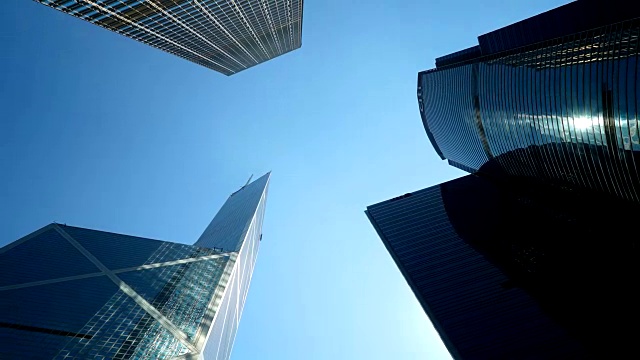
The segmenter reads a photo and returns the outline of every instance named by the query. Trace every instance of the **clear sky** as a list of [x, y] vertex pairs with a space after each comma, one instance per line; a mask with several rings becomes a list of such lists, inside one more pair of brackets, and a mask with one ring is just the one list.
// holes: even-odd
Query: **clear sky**
[[273, 170], [260, 253], [231, 359], [447, 359], [448, 353], [363, 212], [367, 205], [464, 175], [438, 158], [422, 128], [416, 98], [416, 72], [434, 67], [434, 58], [476, 44], [476, 36], [569, 2], [560, 0], [513, 1], [403, 0], [321, 0], [304, 2], [303, 48], [233, 76], [227, 77], [28, 0], [1, 0], [0, 9], [0, 247], [53, 221], [70, 225], [193, 244], [230, 193], [242, 186], [251, 174], [258, 176]]

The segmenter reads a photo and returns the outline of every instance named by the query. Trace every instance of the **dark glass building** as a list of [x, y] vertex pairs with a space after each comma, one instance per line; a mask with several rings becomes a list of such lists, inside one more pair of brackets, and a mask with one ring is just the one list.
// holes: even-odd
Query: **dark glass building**
[[579, 0], [478, 37], [478, 45], [436, 59], [436, 69], [419, 72], [417, 91], [420, 112], [426, 133], [437, 153], [451, 165], [474, 174], [369, 206], [366, 213], [454, 359], [580, 359], [626, 358], [635, 353], [635, 341], [640, 332], [631, 325], [638, 321], [639, 246], [635, 226], [640, 210], [640, 145], [638, 126], [640, 95], [640, 9], [622, 1]]
[[303, 0], [247, 0], [243, 1], [225, 0], [221, 1], [209, 0], [155, 0], [151, 1], [129, 0], [34, 0], [74, 16], [227, 75], [231, 75], [301, 47]]
[[634, 204], [608, 196], [589, 195], [538, 185], [525, 179], [501, 181], [475, 175], [468, 176], [391, 199], [368, 207], [366, 213], [453, 357], [457, 359], [584, 359], [625, 358], [636, 352], [636, 340], [640, 332], [634, 325], [639, 319], [640, 250], [636, 228], [638, 209]]
[[193, 246], [56, 224], [50, 224], [0, 249], [0, 359], [229, 359], [254, 267], [260, 240], [270, 173], [267, 174], [231, 195], [197, 242]]
[[420, 112], [427, 134], [438, 154], [452, 165], [470, 172], [483, 171], [488, 173], [495, 170], [516, 176], [525, 176], [558, 186], [594, 190], [636, 202], [640, 201], [640, 144], [638, 128], [640, 85], [639, 37], [640, 33], [640, 9], [618, 0], [606, 1], [580, 0], [478, 37], [479, 45], [436, 59], [436, 68], [418, 74], [418, 99]]

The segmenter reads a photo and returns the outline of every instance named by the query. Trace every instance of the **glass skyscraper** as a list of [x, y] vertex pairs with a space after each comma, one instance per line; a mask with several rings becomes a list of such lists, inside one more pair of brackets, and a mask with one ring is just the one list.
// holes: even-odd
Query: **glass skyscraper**
[[417, 95], [420, 114], [427, 136], [440, 157], [471, 175], [397, 197], [368, 207], [366, 214], [453, 357], [457, 359], [543, 359], [624, 358], [636, 352], [635, 343], [640, 332], [629, 325], [639, 321], [637, 284], [640, 278], [638, 237], [634, 225], [640, 211], [640, 147], [638, 120], [640, 97], [640, 12], [623, 1], [579, 0], [478, 37], [478, 45], [436, 59], [436, 68], [418, 73]]
[[640, 146], [638, 122], [640, 91], [640, 66], [639, 55], [640, 11], [619, 1], [580, 0], [478, 37], [479, 45], [436, 59], [436, 68], [418, 74], [418, 103], [424, 126], [437, 153], [452, 165], [470, 172], [482, 171], [488, 173], [498, 170], [514, 176], [524, 176], [565, 187], [588, 189], [611, 194], [632, 201], [640, 201]]
[[303, 0], [247, 0], [243, 1], [229, 0], [220, 1], [208, 0], [34, 0], [48, 6], [188, 60], [227, 75], [231, 75], [301, 47]]
[[50, 224], [0, 249], [0, 359], [229, 359], [255, 263], [260, 240], [270, 174], [266, 174], [232, 194], [193, 246], [56, 224]]
[[584, 195], [520, 179], [496, 179], [475, 175], [467, 176], [400, 196], [368, 207], [366, 213], [374, 227], [453, 357], [457, 359], [584, 359], [625, 358], [636, 352], [636, 340], [640, 332], [632, 325], [639, 320], [640, 243], [635, 226], [639, 212], [637, 205], [606, 195]]

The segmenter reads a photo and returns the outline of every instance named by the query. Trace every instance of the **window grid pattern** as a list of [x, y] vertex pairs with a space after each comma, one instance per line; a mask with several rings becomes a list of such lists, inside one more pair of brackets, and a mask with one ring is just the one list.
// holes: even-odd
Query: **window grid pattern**
[[208, 304], [216, 289], [212, 284], [218, 284], [229, 257], [222, 257], [214, 259], [194, 262], [186, 264], [162, 267], [125, 273], [118, 275], [122, 280], [133, 288], [136, 292], [167, 317], [175, 325], [187, 334], [192, 341], [207, 309]]
[[240, 251], [246, 236], [246, 234], [256, 215], [256, 211], [259, 207], [264, 198], [264, 193], [267, 191], [270, 174], [266, 174], [232, 194], [221, 208], [194, 245], [201, 247], [211, 248], [214, 247], [223, 249], [225, 251]]
[[[79, 252], [53, 229], [49, 229], [35, 238], [11, 250], [11, 256], [3, 256], [0, 262], [0, 287], [41, 280], [52, 279], [89, 273], [98, 271], [97, 267], [90, 262]], [[27, 262], [23, 260], [30, 257], [46, 257], [51, 259], [45, 263], [41, 262]], [[70, 261], [74, 263], [73, 267], [68, 266]]]
[[[0, 359], [18, 359], [39, 357], [52, 359], [69, 340], [92, 339], [93, 335], [89, 333], [85, 333], [83, 327], [90, 318], [99, 311], [104, 304], [118, 291], [118, 287], [104, 276], [74, 280], [15, 289], [8, 289], [0, 291], [0, 329], [4, 334], [0, 339]], [[4, 260], [6, 256], [1, 256], [0, 261]]]
[[38, 2], [144, 43], [227, 75], [233, 74], [301, 47], [303, 0], [228, 0], [224, 1], [204, 0], [36, 0]]
[[118, 291], [86, 325], [82, 328], [82, 332], [90, 335], [92, 339], [72, 339], [66, 345], [53, 359], [128, 359], [132, 358], [143, 359], [166, 359], [187, 353], [188, 349], [183, 345], [143, 309], [122, 291]]
[[489, 158], [478, 134], [477, 118], [474, 103], [474, 88], [471, 81], [474, 71], [474, 65], [467, 65], [431, 73], [423, 73], [419, 74], [418, 96], [423, 124], [432, 142], [445, 159], [450, 159], [477, 171]]
[[[507, 289], [502, 285], [510, 278], [503, 271], [470, 245], [464, 237], [459, 235], [449, 215], [443, 196], [446, 186], [453, 186], [469, 181], [479, 181], [474, 174], [439, 185], [421, 190], [367, 207], [367, 214], [389, 252], [454, 358], [493, 359], [545, 358], [552, 354], [558, 358], [573, 358], [582, 352], [580, 346], [557, 325], [525, 290], [518, 288]], [[519, 257], [531, 262], [532, 255], [528, 253]], [[453, 206], [466, 207], [464, 201]], [[487, 237], [488, 242], [495, 240]]]
[[[167, 359], [190, 352], [184, 341], [178, 339], [145, 308], [95, 265], [88, 267], [80, 260], [89, 261], [87, 257], [73, 246], [63, 234], [79, 244], [87, 246], [98, 261], [123, 253], [140, 251], [147, 260], [140, 261], [141, 256], [126, 255], [126, 261], [110, 264], [130, 267], [108, 268], [116, 279], [121, 281], [166, 318], [175, 327], [187, 335], [187, 341], [194, 342], [195, 335], [201, 326], [213, 294], [222, 286], [220, 279], [230, 255], [213, 248], [204, 248], [61, 225], [52, 224], [25, 241], [0, 252], [0, 263], [19, 258], [13, 264], [17, 273], [23, 271], [31, 274], [25, 283], [11, 283], [0, 288], [0, 328], [15, 339], [16, 346], [0, 340], [3, 358], [28, 358], [36, 355], [59, 359], [130, 359]], [[60, 260], [67, 260], [68, 272], [52, 272], [60, 278], [51, 278], [49, 268], [56, 271], [60, 266]], [[32, 333], [44, 339], [30, 347], [19, 345], [30, 339]], [[57, 252], [45, 250], [53, 248], [63, 249]], [[40, 264], [37, 268], [30, 266], [32, 262]], [[69, 256], [80, 255], [77, 259]]]
[[[419, 76], [418, 99], [425, 126], [433, 135], [432, 142], [446, 158], [467, 168], [478, 170], [489, 160], [510, 175], [537, 178], [556, 185], [596, 190], [633, 201], [640, 201], [640, 146], [638, 115], [640, 89], [638, 56], [640, 36], [640, 20], [636, 19], [544, 42], [535, 46], [480, 58], [475, 63], [422, 72]], [[478, 89], [478, 102], [474, 101], [473, 87]], [[477, 74], [468, 70], [476, 65]], [[480, 120], [472, 127], [474, 116]]]
[[[152, 359], [189, 358], [205, 356], [223, 360], [229, 359], [246, 299], [260, 244], [270, 172], [232, 194], [197, 243], [205, 246], [192, 246], [55, 224], [51, 224], [0, 249], [0, 263], [13, 266], [9, 275], [1, 277], [0, 291], [0, 358], [113, 359]], [[29, 276], [18, 277], [24, 270]]]
[[[227, 292], [212, 326], [212, 333], [216, 336], [211, 336], [205, 346], [203, 354], [205, 358], [215, 360], [226, 360], [230, 358], [239, 323], [246, 300], [250, 283], [255, 265], [262, 233], [262, 226], [266, 204], [266, 199], [268, 192], [268, 173], [266, 179], [259, 179], [250, 185], [256, 185], [260, 191], [260, 197], [257, 205], [254, 209], [254, 214], [247, 230], [230, 279]], [[253, 190], [245, 188], [241, 191], [251, 194]]]

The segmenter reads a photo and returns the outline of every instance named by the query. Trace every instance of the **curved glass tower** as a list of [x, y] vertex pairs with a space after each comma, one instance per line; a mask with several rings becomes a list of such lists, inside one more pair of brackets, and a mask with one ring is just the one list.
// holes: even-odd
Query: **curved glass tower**
[[248, 290], [258, 251], [270, 174], [266, 174], [231, 195], [194, 246], [56, 224], [51, 224], [0, 249], [0, 359], [11, 359], [229, 359]]
[[640, 64], [639, 60], [640, 11], [616, 5], [617, 1], [606, 3], [584, 0], [569, 4], [479, 37], [480, 45], [436, 59], [436, 68], [418, 74], [418, 102], [424, 126], [437, 153], [452, 165], [467, 171], [504, 172], [512, 176], [523, 176], [566, 187], [596, 190], [634, 201], [640, 201], [640, 141], [638, 131], [638, 105], [640, 101]]

